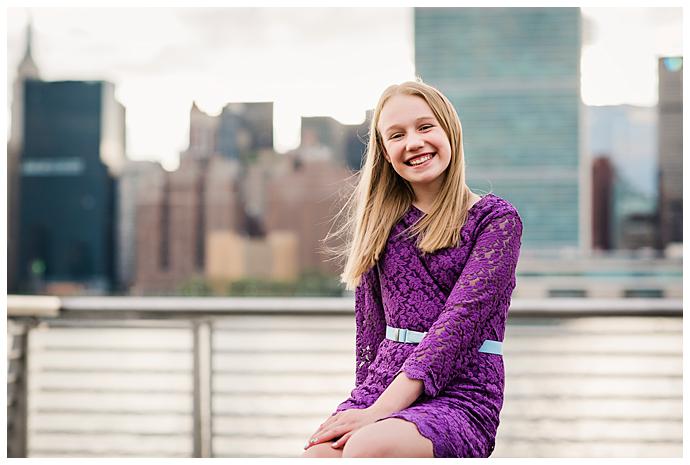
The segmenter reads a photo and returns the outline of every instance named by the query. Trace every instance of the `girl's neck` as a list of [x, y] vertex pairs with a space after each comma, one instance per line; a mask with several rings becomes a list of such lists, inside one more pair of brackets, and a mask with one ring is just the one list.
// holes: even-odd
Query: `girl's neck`
[[441, 176], [431, 184], [419, 185], [412, 185], [415, 197], [412, 203], [417, 208], [423, 212], [428, 213], [430, 210], [441, 187], [442, 181]]

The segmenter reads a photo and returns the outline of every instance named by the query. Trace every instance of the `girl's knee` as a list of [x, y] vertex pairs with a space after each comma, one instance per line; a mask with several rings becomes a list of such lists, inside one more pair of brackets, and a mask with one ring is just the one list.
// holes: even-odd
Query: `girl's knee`
[[343, 448], [337, 449], [331, 447], [332, 442], [329, 441], [325, 443], [321, 443], [311, 447], [304, 451], [300, 457], [305, 458], [341, 458], [343, 454]]
[[415, 425], [402, 419], [390, 418], [368, 425], [353, 433], [344, 446], [342, 457], [368, 457], [372, 458], [387, 457], [433, 457], [433, 446], [430, 440], [421, 436]]

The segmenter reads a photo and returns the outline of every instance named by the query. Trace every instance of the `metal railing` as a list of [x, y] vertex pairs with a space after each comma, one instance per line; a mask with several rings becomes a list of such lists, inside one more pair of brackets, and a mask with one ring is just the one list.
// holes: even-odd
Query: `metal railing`
[[[26, 364], [31, 348], [27, 342], [29, 334], [42, 326], [73, 327], [120, 325], [135, 326], [146, 323], [144, 327], [151, 328], [171, 322], [181, 323], [192, 332], [191, 356], [192, 362], [192, 448], [188, 455], [196, 457], [211, 457], [215, 455], [213, 432], [214, 363], [213, 332], [218, 320], [230, 317], [266, 317], [270, 316], [307, 317], [348, 317], [352, 315], [354, 303], [352, 298], [209, 298], [175, 297], [80, 297], [62, 298], [39, 296], [8, 296], [8, 332], [12, 330], [11, 339], [24, 337], [9, 352], [8, 401], [8, 457], [27, 457], [27, 433], [28, 373]], [[513, 300], [510, 311], [509, 323], [512, 318], [544, 318], [648, 316], [682, 317], [682, 303], [681, 299], [548, 299], [532, 300]]]

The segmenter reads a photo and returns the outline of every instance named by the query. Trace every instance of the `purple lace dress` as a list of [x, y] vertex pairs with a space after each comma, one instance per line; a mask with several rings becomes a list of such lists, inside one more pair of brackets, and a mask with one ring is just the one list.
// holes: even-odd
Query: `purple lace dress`
[[[515, 208], [509, 202], [489, 193], [470, 208], [466, 224], [462, 227], [460, 245], [423, 256], [412, 240], [398, 234], [425, 214], [412, 205], [393, 228], [378, 264], [364, 274], [355, 292], [356, 346], [356, 366], [355, 387], [349, 398], [339, 405], [333, 414], [346, 409], [359, 409], [371, 406], [399, 373], [404, 371], [409, 378], [423, 380], [425, 390], [413, 404], [385, 418], [402, 418], [415, 424], [421, 435], [431, 440], [435, 457], [487, 457], [493, 452], [504, 392], [504, 368], [502, 356], [478, 351], [485, 339], [503, 341], [521, 242], [522, 222]], [[385, 338], [386, 324], [393, 327], [429, 332], [419, 344], [397, 342]]]

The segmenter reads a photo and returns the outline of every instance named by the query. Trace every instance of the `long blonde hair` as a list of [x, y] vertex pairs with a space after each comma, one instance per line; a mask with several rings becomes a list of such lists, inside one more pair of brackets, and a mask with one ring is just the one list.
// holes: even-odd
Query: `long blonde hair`
[[378, 261], [393, 226], [410, 207], [414, 198], [414, 192], [409, 182], [399, 176], [385, 159], [382, 138], [377, 128], [382, 108], [392, 96], [401, 94], [421, 97], [428, 104], [450, 141], [451, 157], [441, 188], [428, 213], [409, 229], [410, 236], [418, 235], [417, 246], [423, 253], [430, 253], [440, 249], [457, 245], [460, 238], [460, 230], [467, 220], [471, 192], [465, 182], [465, 165], [460, 120], [452, 104], [440, 91], [420, 81], [388, 86], [382, 94], [375, 108], [371, 121], [366, 155], [357, 185], [336, 217], [346, 212], [346, 217], [342, 226], [333, 234], [329, 233], [324, 241], [336, 236], [345, 236], [344, 245], [337, 249], [329, 249], [345, 260], [344, 270], [340, 276], [347, 289], [354, 290], [359, 284], [361, 275], [365, 273]]

